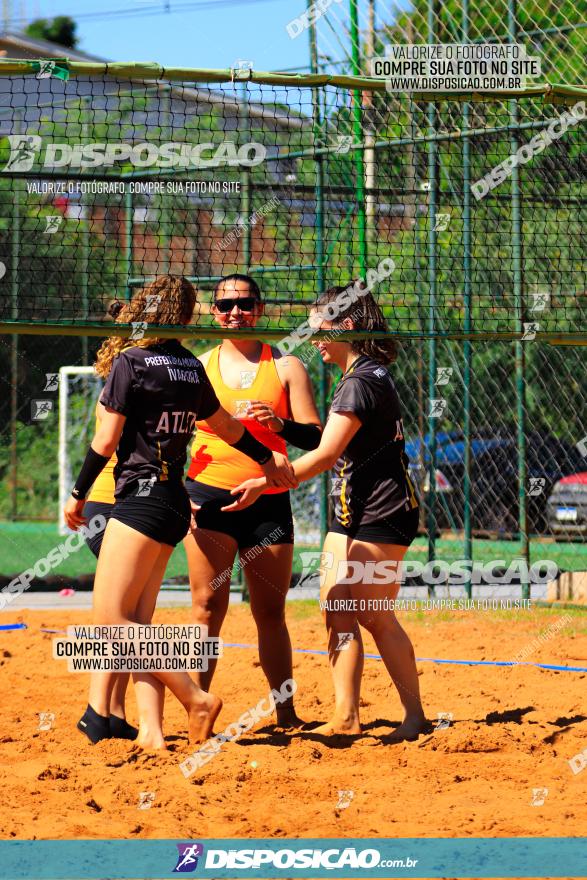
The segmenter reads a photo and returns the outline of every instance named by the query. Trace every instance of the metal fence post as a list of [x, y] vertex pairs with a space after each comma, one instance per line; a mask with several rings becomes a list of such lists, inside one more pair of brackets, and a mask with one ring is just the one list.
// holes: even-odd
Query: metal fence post
[[[324, 171], [322, 154], [314, 155], [316, 177], [315, 188], [316, 218], [316, 233], [315, 246], [317, 295], [322, 294], [326, 288], [324, 257], [325, 253], [324, 240]], [[328, 524], [328, 474], [325, 472], [320, 475], [320, 539], [323, 544], [326, 535]], [[326, 366], [320, 357], [319, 362], [319, 382], [318, 407], [322, 424], [326, 422], [327, 408], [327, 375]], [[313, 140], [315, 148], [321, 145], [321, 128], [322, 124], [319, 92], [315, 87], [312, 91], [313, 119]], [[309, 29], [311, 72], [318, 73], [318, 60], [316, 30], [313, 20]], [[307, 0], [308, 9], [312, 4], [312, 0]]]
[[[522, 556], [529, 568], [530, 552], [528, 528], [527, 488], [526, 402], [525, 344], [519, 337], [515, 343], [515, 372], [517, 427], [519, 530]], [[512, 248], [514, 305], [516, 318], [516, 331], [521, 336], [523, 332], [524, 315], [523, 240], [519, 167], [514, 165], [511, 176]], [[510, 118], [512, 125], [510, 139], [510, 154], [515, 155], [519, 147], [518, 127], [519, 123], [519, 109], [516, 101], [512, 99], [509, 103]], [[508, 43], [515, 43], [517, 39], [517, 9], [516, 0], [508, 0]], [[530, 592], [529, 583], [523, 585], [523, 598], [529, 598]]]
[[[464, 559], [472, 563], [473, 557], [471, 502], [471, 467], [472, 463], [471, 448], [471, 407], [472, 397], [471, 393], [472, 371], [472, 341], [465, 338], [464, 345], [463, 399], [464, 437], [464, 478], [463, 482], [464, 504]], [[470, 334], [472, 327], [472, 282], [471, 273], [472, 269], [471, 188], [471, 168], [470, 139], [465, 133], [462, 145], [463, 167], [463, 256], [464, 291], [464, 332]], [[462, 39], [464, 44], [469, 41], [469, 0], [462, 0]], [[470, 116], [470, 105], [466, 101], [463, 107], [463, 131], [468, 131]], [[469, 598], [472, 593], [472, 580], [466, 583], [466, 591]]]
[[[433, 410], [432, 404], [436, 391], [437, 346], [436, 331], [437, 255], [437, 245], [436, 218], [439, 181], [438, 166], [438, 143], [434, 136], [436, 132], [436, 105], [429, 101], [427, 110], [428, 122], [428, 133], [432, 136], [428, 143], [428, 176], [429, 190], [428, 213], [428, 272], [429, 294], [428, 322], [429, 340], [429, 370], [428, 383], [430, 403], [428, 421], [429, 443], [428, 550], [428, 561], [434, 561], [436, 556], [436, 507], [437, 417]], [[436, 19], [439, 7], [438, 0], [428, 0], [428, 40], [430, 44], [436, 43]], [[434, 588], [429, 586], [429, 593], [434, 592]]]

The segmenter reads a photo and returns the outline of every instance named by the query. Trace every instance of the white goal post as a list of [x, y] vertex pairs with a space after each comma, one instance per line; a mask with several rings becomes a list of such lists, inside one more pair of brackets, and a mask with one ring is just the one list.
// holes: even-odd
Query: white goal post
[[91, 366], [64, 366], [59, 369], [59, 421], [58, 444], [58, 522], [60, 535], [71, 533], [64, 521], [63, 509], [73, 485], [72, 460], [84, 455], [94, 433], [94, 424], [95, 406], [104, 383]]
[[[95, 407], [104, 383], [91, 366], [63, 366], [59, 371], [59, 422], [58, 445], [58, 523], [60, 535], [70, 534], [64, 520], [63, 508], [71, 491], [75, 474], [81, 463], [94, 434], [95, 420]], [[291, 496], [296, 535], [296, 544], [318, 545], [320, 541], [320, 476], [302, 484]], [[290, 449], [293, 458], [303, 453]]]

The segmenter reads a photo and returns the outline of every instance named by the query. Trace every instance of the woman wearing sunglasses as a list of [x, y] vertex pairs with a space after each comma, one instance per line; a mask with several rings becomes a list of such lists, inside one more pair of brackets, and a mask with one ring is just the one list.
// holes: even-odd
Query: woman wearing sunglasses
[[[247, 584], [253, 616], [257, 627], [260, 662], [271, 688], [279, 689], [292, 675], [291, 643], [285, 620], [285, 601], [291, 578], [293, 554], [293, 522], [288, 490], [269, 488], [244, 512], [222, 512], [222, 508], [232, 503], [231, 489], [245, 480], [262, 476], [256, 464], [220, 438], [206, 422], [199, 423], [186, 484], [194, 508], [196, 528], [184, 540], [189, 567], [194, 622], [209, 627], [209, 636], [218, 636], [228, 607], [231, 575], [235, 558], [239, 557]], [[271, 449], [286, 455], [286, 443], [308, 451], [320, 445], [321, 427], [308, 374], [298, 357], [280, 357], [278, 350], [249, 336], [232, 335], [233, 331], [253, 329], [264, 312], [259, 287], [250, 276], [234, 274], [222, 278], [215, 288], [212, 312], [218, 325], [227, 333], [221, 344], [199, 357], [220, 403], [252, 433], [254, 437]], [[276, 707], [278, 726], [288, 728], [300, 725], [291, 700]], [[217, 661], [210, 661], [208, 671], [197, 674], [198, 685], [208, 691]]]

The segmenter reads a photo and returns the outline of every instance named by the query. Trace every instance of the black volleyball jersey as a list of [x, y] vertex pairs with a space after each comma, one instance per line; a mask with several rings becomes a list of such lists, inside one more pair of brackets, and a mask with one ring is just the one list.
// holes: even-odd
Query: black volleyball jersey
[[399, 399], [391, 376], [386, 368], [367, 356], [360, 356], [345, 373], [335, 389], [330, 412], [352, 412], [361, 420], [361, 426], [335, 464], [331, 492], [334, 504], [334, 514], [341, 526], [351, 529], [363, 524], [379, 522], [402, 510], [407, 511], [418, 507], [418, 501], [408, 473], [408, 459], [404, 449], [403, 425]]
[[157, 482], [182, 479], [187, 449], [197, 421], [206, 419], [217, 411], [220, 404], [201, 362], [175, 339], [146, 348], [134, 346], [123, 351], [116, 357], [100, 398], [102, 403], [127, 417], [116, 454], [118, 459], [113, 473], [116, 481], [115, 498], [121, 495], [138, 481]]

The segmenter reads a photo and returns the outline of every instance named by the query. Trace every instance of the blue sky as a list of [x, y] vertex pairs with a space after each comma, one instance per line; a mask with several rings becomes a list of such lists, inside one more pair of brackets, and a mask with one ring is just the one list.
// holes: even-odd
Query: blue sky
[[[213, 68], [231, 67], [239, 59], [251, 60], [257, 70], [300, 68], [308, 65], [308, 31], [291, 40], [286, 31], [286, 24], [306, 9], [306, 0], [236, 0], [229, 6], [226, 0], [199, 0], [204, 8], [193, 11], [152, 14], [166, 6], [166, 0], [26, 0], [25, 9], [28, 17], [51, 17], [61, 14], [70, 15], [78, 21], [79, 48], [90, 53], [121, 61], [156, 61], [164, 65]], [[112, 10], [127, 10], [141, 14], [97, 19], [84, 18], [91, 13], [103, 13]], [[167, 0], [171, 8], [189, 5], [190, 0]], [[22, 0], [13, 0], [14, 15], [20, 15], [23, 7]], [[194, 7], [198, 0], [191, 0]]]

